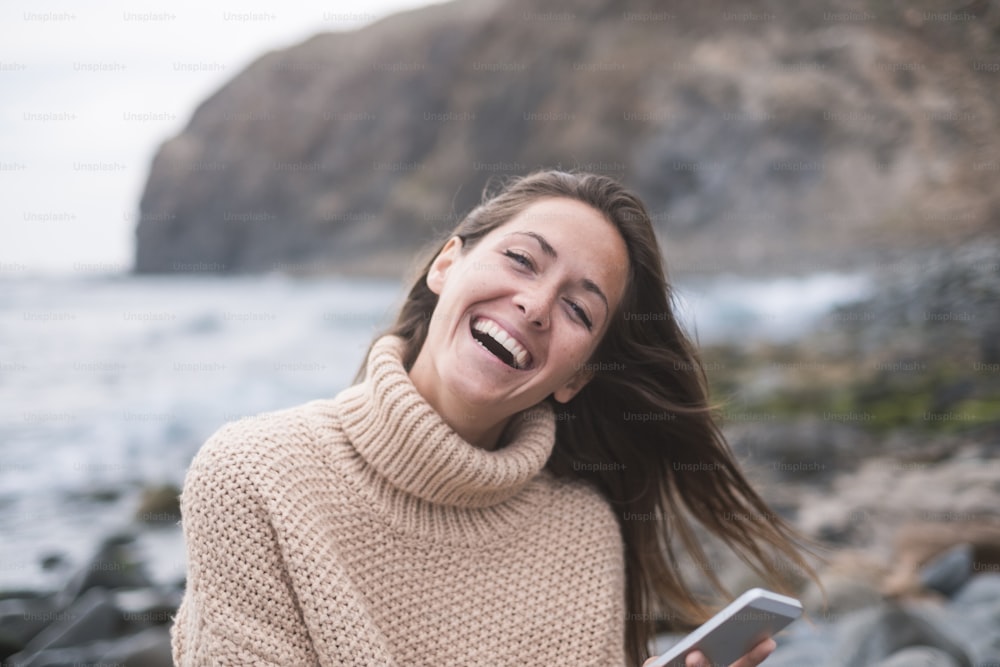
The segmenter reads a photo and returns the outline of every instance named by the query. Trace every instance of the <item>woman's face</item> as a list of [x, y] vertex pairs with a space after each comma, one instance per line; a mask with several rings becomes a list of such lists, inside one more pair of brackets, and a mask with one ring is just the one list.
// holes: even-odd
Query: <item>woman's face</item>
[[586, 365], [608, 327], [625, 288], [628, 258], [624, 241], [614, 226], [589, 205], [568, 198], [547, 198], [536, 202], [482, 238], [472, 249], [464, 252], [459, 237], [451, 238], [434, 261], [427, 278], [428, 285], [440, 298], [429, 324], [428, 335], [411, 372], [415, 383], [436, 407], [435, 397], [449, 405], [464, 404], [470, 416], [504, 418], [552, 396], [561, 403], [570, 400], [586, 383], [592, 374]]

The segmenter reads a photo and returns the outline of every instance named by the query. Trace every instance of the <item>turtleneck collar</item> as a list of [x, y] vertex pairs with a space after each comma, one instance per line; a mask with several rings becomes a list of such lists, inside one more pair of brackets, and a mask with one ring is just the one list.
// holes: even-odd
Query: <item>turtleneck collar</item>
[[338, 397], [342, 428], [360, 456], [394, 488], [429, 502], [457, 507], [476, 508], [496, 505], [514, 496], [542, 470], [553, 449], [555, 436], [555, 417], [551, 405], [543, 403], [512, 416], [498, 450], [486, 451], [466, 441], [453, 430], [415, 388], [402, 363], [405, 341], [398, 336], [386, 335], [376, 341], [367, 360], [366, 375], [362, 382], [343, 391]]

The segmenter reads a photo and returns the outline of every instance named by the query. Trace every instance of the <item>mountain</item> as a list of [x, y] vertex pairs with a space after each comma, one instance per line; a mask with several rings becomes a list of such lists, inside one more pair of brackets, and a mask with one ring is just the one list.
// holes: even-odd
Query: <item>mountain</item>
[[797, 272], [855, 267], [895, 253], [970, 241], [1000, 228], [1000, 4], [981, 1], [944, 11], [938, 2], [888, 3], [875, 0], [825, 1], [800, 5], [760, 0], [741, 3], [571, 0], [461, 0], [402, 13], [350, 33], [320, 34], [294, 47], [265, 54], [198, 106], [185, 130], [159, 147], [140, 202], [135, 272], [295, 272], [400, 275], [423, 246], [444, 234], [476, 203], [487, 180], [544, 167], [575, 168], [614, 175], [639, 192], [653, 211], [672, 273]]

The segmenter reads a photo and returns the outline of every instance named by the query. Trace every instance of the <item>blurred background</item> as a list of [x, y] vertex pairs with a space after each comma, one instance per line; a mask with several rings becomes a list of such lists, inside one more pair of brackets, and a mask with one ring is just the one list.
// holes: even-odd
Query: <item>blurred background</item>
[[[184, 584], [184, 555], [176, 497], [194, 452], [224, 422], [334, 394], [349, 384], [371, 339], [394, 316], [416, 256], [474, 205], [487, 181], [550, 167], [608, 173], [638, 191], [653, 215], [684, 322], [699, 342], [727, 435], [753, 481], [782, 516], [832, 548], [823, 575], [829, 606], [805, 583], [801, 593], [818, 624], [797, 624], [768, 665], [873, 665], [889, 647], [923, 644], [937, 665], [1000, 665], [1000, 181], [1000, 3], [928, 1], [717, 2], [462, 0], [438, 4], [409, 0], [213, 4], [12, 2], [0, 9], [0, 137], [0, 650], [13, 664], [56, 665], [98, 660], [140, 665], [169, 664], [166, 630]], [[720, 550], [709, 563], [687, 563], [693, 582], [708, 568], [737, 592], [756, 582]]]

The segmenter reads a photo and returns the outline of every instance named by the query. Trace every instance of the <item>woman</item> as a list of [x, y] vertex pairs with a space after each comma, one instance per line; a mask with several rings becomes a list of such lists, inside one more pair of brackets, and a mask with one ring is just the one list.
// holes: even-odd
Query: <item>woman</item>
[[[705, 562], [689, 516], [720, 537], [778, 589], [783, 587], [774, 552], [811, 574], [798, 550], [804, 543], [749, 487], [713, 420], [698, 355], [675, 321], [656, 239], [644, 205], [618, 183], [602, 176], [546, 171], [513, 181], [467, 215], [419, 274], [391, 331], [374, 341], [357, 383], [334, 397], [226, 425], [209, 439], [192, 462], [181, 499], [189, 562], [188, 585], [172, 631], [176, 664], [351, 665], [638, 665], [648, 657], [654, 617], [675, 619], [677, 628], [696, 625], [710, 615], [677, 572], [673, 538], [697, 561]], [[767, 639], [735, 665], [756, 666], [775, 646]]]

